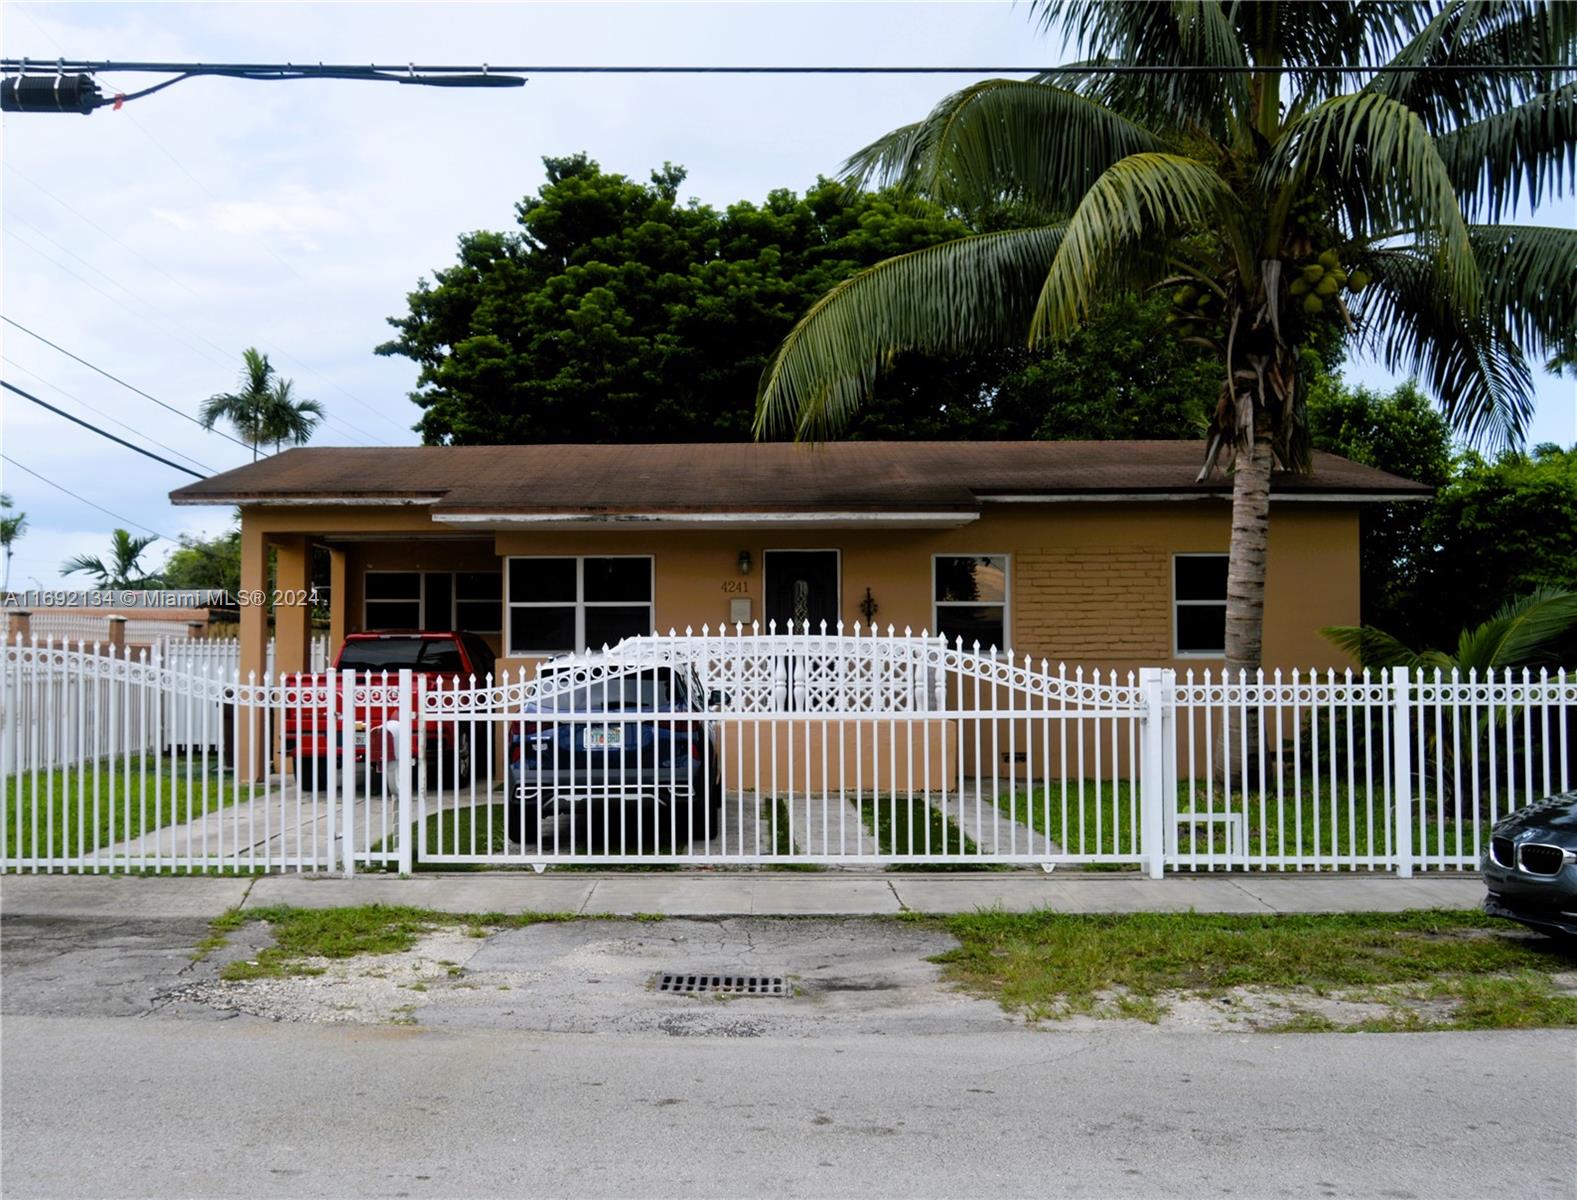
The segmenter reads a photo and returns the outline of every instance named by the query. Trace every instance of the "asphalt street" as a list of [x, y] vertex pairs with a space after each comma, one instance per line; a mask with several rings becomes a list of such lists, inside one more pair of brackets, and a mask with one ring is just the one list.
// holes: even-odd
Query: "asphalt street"
[[1548, 1033], [1288, 1036], [1030, 1032], [837, 1039], [624, 1037], [178, 1020], [9, 1016], [4, 1023], [4, 1190], [7, 1197], [148, 1196], [1192, 1196], [1559, 1197], [1573, 1194], [1573, 1065], [1571, 1037]]

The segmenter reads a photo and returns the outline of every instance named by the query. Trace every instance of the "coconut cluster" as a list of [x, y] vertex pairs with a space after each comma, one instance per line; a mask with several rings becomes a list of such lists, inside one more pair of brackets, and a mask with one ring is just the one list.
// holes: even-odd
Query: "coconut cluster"
[[1327, 248], [1313, 261], [1303, 265], [1289, 287], [1290, 296], [1302, 298], [1302, 311], [1309, 316], [1318, 316], [1326, 310], [1327, 304], [1334, 301], [1343, 290], [1355, 295], [1362, 292], [1369, 282], [1369, 274], [1360, 267], [1349, 272], [1345, 270], [1336, 251]]

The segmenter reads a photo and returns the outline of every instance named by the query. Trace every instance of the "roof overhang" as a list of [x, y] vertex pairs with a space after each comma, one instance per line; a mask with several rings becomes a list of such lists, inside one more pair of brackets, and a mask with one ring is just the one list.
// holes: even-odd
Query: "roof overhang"
[[261, 496], [211, 494], [192, 496], [177, 491], [170, 494], [171, 505], [196, 506], [200, 505], [287, 508], [311, 507], [361, 508], [366, 507], [425, 507], [433, 505], [444, 497], [441, 493], [417, 494], [402, 496], [349, 496], [342, 494], [329, 495]]
[[891, 528], [958, 528], [978, 520], [981, 514], [974, 511], [913, 512], [909, 511], [716, 512], [642, 512], [620, 513], [546, 512], [475, 512], [457, 513], [438, 511], [433, 514], [434, 523], [472, 530], [626, 530], [632, 528], [690, 529]]
[[[1205, 492], [1091, 492], [1040, 494], [985, 494], [978, 497], [982, 503], [1027, 504], [1120, 502], [1125, 503], [1195, 501], [1232, 501], [1231, 492], [1225, 490]], [[1270, 500], [1277, 503], [1300, 502], [1327, 503], [1382, 503], [1424, 501], [1430, 498], [1430, 493], [1347, 493], [1325, 492], [1281, 492], [1271, 491]]]

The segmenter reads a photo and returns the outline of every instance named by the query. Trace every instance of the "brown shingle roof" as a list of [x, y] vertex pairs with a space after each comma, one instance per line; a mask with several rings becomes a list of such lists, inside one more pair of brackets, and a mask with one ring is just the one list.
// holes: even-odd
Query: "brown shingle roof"
[[[1231, 485], [1223, 478], [1195, 484], [1204, 443], [1167, 441], [1049, 442], [839, 442], [813, 446], [786, 444], [552, 445], [295, 449], [177, 489], [170, 496], [175, 504], [408, 500], [433, 506], [436, 512], [780, 512], [972, 511], [991, 495], [1120, 495], [1224, 493]], [[1406, 498], [1428, 495], [1428, 487], [1329, 454], [1315, 453], [1312, 475], [1275, 474], [1273, 493]]]

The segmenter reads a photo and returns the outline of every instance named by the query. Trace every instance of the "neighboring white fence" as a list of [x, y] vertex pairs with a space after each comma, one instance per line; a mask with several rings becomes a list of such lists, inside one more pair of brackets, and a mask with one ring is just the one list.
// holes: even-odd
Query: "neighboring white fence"
[[569, 863], [1071, 865], [1163, 870], [1428, 870], [1474, 868], [1494, 820], [1577, 782], [1577, 676], [1507, 671], [1486, 679], [1393, 671], [1378, 675], [1324, 672], [1234, 678], [1149, 669], [1118, 676], [985, 653], [938, 638], [855, 633], [741, 631], [640, 638], [492, 681], [327, 674], [306, 685], [238, 681], [233, 665], [185, 647], [135, 659], [43, 645], [7, 645], [0, 682], [0, 769], [8, 790], [0, 827], [0, 862], [8, 869], [352, 870], [370, 866]]

